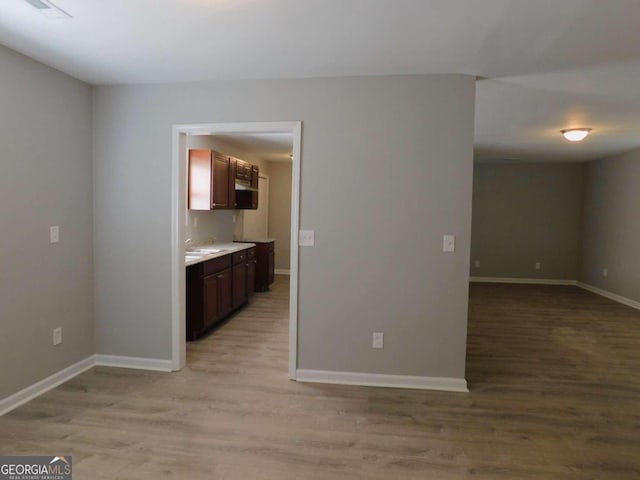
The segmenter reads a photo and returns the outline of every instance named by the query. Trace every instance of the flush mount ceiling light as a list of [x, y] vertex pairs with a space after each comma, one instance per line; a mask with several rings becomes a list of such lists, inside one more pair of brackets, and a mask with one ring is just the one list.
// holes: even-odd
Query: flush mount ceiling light
[[592, 129], [590, 128], [575, 128], [571, 129], [560, 130], [565, 139], [572, 142], [578, 142], [584, 140], [588, 136]]
[[24, 0], [28, 3], [35, 8], [44, 16], [48, 18], [55, 19], [65, 19], [72, 18], [71, 15], [54, 4], [49, 0]]

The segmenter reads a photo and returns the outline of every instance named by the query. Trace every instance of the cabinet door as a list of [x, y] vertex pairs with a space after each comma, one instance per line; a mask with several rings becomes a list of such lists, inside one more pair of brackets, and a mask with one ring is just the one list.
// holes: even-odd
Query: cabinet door
[[229, 166], [230, 160], [228, 156], [219, 155], [214, 153], [212, 157], [213, 166], [212, 171], [212, 179], [211, 208], [217, 209], [226, 208], [230, 208], [229, 203]]
[[255, 280], [256, 262], [255, 258], [247, 260], [247, 296], [252, 297], [255, 292]]
[[233, 309], [240, 305], [246, 302], [247, 298], [247, 270], [246, 263], [240, 263], [233, 266]]
[[217, 286], [217, 314], [216, 319], [219, 320], [228, 314], [232, 309], [232, 286], [231, 269], [227, 269], [216, 274]]
[[212, 170], [212, 154], [211, 150], [199, 149], [190, 149], [188, 153], [189, 154], [188, 163], [188, 208], [191, 210], [210, 210], [211, 206], [212, 196], [211, 192], [213, 175]]
[[228, 185], [228, 202], [229, 208], [237, 208], [237, 203], [235, 187], [235, 181], [237, 169], [237, 159], [233, 157], [230, 157], [229, 160]]
[[251, 209], [258, 209], [259, 203], [258, 198], [259, 176], [259, 167], [252, 164], [251, 171], [251, 187], [256, 189], [251, 192]]
[[273, 283], [275, 278], [275, 260], [274, 251], [270, 249], [268, 256], [268, 283], [269, 285]]
[[204, 306], [203, 311], [203, 326], [202, 330], [204, 330], [217, 322], [218, 318], [218, 281], [217, 274], [214, 274], [203, 277], [203, 302]]

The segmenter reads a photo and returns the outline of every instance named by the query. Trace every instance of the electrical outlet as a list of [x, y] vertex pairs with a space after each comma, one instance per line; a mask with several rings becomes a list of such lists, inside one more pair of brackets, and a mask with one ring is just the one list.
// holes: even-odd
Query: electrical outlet
[[480, 261], [478, 260], [476, 260], [474, 264], [475, 266], [475, 268], [479, 268], [480, 266]]
[[455, 250], [455, 236], [453, 235], [444, 235], [443, 240], [443, 252], [454, 252]]
[[199, 223], [198, 217], [195, 217], [194, 215], [193, 220], [193, 227], [196, 228], [198, 227], [198, 223]]
[[541, 262], [536, 262], [535, 264], [535, 268], [536, 270], [540, 270], [541, 268]]
[[608, 270], [607, 268], [603, 268], [603, 269], [602, 273], [603, 277], [607, 277], [608, 275]]
[[62, 343], [62, 329], [63, 328], [59, 327], [53, 330], [53, 345], [58, 345]]
[[381, 332], [374, 332], [373, 335], [373, 340], [372, 347], [375, 349], [382, 349], [384, 341], [383, 336], [384, 334]]

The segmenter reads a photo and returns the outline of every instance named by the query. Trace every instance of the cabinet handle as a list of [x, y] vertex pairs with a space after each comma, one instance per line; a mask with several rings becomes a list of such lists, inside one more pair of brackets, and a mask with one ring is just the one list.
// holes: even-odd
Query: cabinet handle
[[224, 277], [224, 275], [220, 274], [215, 277], [219, 279], [220, 279]]

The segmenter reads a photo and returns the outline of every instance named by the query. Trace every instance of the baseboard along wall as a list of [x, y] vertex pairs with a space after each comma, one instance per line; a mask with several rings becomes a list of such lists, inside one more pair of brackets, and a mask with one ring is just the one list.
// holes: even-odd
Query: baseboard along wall
[[430, 377], [363, 373], [298, 369], [296, 372], [296, 381], [314, 383], [322, 383], [378, 387], [407, 388], [412, 389], [435, 390], [458, 392], [468, 392], [467, 383], [464, 378], [434, 377]]
[[56, 387], [62, 384], [95, 366], [104, 366], [124, 368], [129, 368], [170, 372], [172, 369], [170, 360], [152, 359], [133, 357], [127, 357], [107, 355], [92, 355], [76, 363], [1, 400], [0, 401], [0, 416], [5, 414]]
[[576, 280], [554, 279], [508, 278], [506, 277], [477, 277], [471, 276], [469, 282], [476, 283], [493, 283], [516, 284], [530, 284], [553, 285], [565, 285], [576, 286], [609, 299], [633, 308], [640, 310], [640, 302], [619, 295], [582, 282]]
[[[0, 401], [0, 416], [5, 414], [69, 380], [95, 366], [104, 366], [169, 372], [173, 370], [171, 360], [96, 354], [82, 360], [1, 400]], [[462, 378], [428, 377], [362, 373], [298, 369], [296, 373], [296, 381], [307, 382], [398, 388], [405, 388], [459, 392], [468, 392], [466, 380]], [[640, 302], [618, 295], [588, 284], [574, 280], [485, 277], [470, 277], [470, 282], [481, 283], [568, 285], [576, 286], [632, 308], [640, 310]]]

